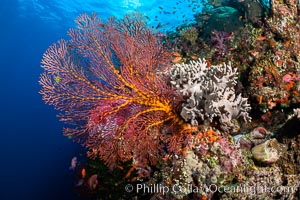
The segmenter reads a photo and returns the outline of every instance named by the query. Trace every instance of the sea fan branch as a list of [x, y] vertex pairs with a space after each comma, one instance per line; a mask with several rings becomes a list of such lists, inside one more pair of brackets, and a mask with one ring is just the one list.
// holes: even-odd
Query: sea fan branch
[[[123, 162], [133, 159], [140, 167], [155, 163], [155, 159], [160, 157], [166, 141], [171, 141], [171, 151], [175, 151], [177, 145], [181, 147], [185, 137], [195, 130], [185, 124], [176, 111], [180, 97], [177, 92], [156, 75], [156, 68], [170, 64], [170, 53], [163, 48], [161, 43], [146, 25], [144, 21], [140, 15], [126, 16], [121, 21], [111, 17], [105, 24], [94, 15], [90, 16], [83, 14], [76, 19], [79, 28], [68, 31], [71, 38], [69, 42], [62, 40], [50, 47], [43, 56], [42, 65], [45, 71], [41, 76], [39, 82], [42, 86], [41, 92], [44, 101], [62, 112], [59, 115], [60, 120], [71, 126], [64, 129], [64, 134], [74, 138], [86, 146], [90, 151], [88, 155], [93, 157], [100, 156], [110, 167], [114, 167], [119, 162]], [[171, 127], [173, 133], [162, 133], [167, 123]], [[161, 141], [163, 137], [165, 141]]]

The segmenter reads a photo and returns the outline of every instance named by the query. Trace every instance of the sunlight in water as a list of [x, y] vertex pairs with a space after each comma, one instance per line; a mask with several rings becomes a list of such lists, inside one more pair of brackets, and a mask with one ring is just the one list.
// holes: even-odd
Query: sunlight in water
[[163, 32], [170, 30], [174, 30], [178, 24], [183, 24], [187, 25], [194, 22], [194, 14], [202, 11], [203, 3], [207, 0], [181, 0], [175, 1], [153, 0], [142, 1], [140, 0], [109, 0], [105, 1], [89, 0], [75, 0], [71, 1], [65, 0], [48, 1], [42, 0], [18, 0], [20, 17], [31, 17], [36, 19], [40, 19], [48, 23], [53, 23], [54, 26], [63, 26], [62, 24], [70, 26], [74, 26], [73, 20], [81, 13], [89, 13], [96, 12], [100, 18], [105, 20], [110, 16], [122, 17], [129, 12], [139, 11], [147, 16], [149, 25]]
[[122, 3], [124, 7], [128, 8], [132, 8], [136, 9], [142, 5], [139, 0], [123, 0], [123, 3]]

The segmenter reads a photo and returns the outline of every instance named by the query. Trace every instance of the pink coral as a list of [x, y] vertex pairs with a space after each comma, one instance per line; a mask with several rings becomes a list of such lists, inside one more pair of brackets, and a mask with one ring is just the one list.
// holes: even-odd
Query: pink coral
[[291, 82], [293, 79], [291, 75], [289, 74], [285, 74], [282, 78], [283, 81], [289, 83], [287, 82]]

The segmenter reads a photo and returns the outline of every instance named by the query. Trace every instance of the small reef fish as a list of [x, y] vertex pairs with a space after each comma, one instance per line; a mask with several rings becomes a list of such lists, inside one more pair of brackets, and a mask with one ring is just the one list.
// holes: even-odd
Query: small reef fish
[[259, 36], [255, 39], [258, 41], [262, 41], [266, 39], [266, 37], [264, 36]]
[[84, 181], [83, 179], [80, 179], [76, 185], [74, 186], [78, 187], [82, 185], [83, 185]]
[[84, 167], [81, 171], [82, 178], [85, 178], [86, 176], [86, 171]]
[[285, 42], [284, 46], [286, 47], [290, 46], [291, 42], [290, 40], [289, 40]]
[[60, 83], [61, 79], [61, 77], [59, 76], [55, 76], [55, 81], [56, 83]]
[[78, 161], [77, 162], [77, 157], [73, 157], [71, 161], [71, 166], [70, 164], [69, 170], [74, 171], [77, 165]]
[[158, 28], [162, 27], [162, 24], [160, 23], [158, 23], [155, 29], [160, 29]]

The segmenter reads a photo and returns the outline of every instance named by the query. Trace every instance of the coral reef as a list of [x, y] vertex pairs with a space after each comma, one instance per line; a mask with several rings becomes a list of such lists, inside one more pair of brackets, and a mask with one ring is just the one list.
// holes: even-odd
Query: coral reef
[[[88, 148], [89, 162], [97, 163], [87, 168], [87, 178], [80, 180], [83, 188], [98, 194], [105, 195], [104, 199], [197, 199], [299, 199], [300, 167], [300, 129], [299, 125], [300, 111], [300, 34], [299, 18], [300, 4], [296, 0], [276, 1], [228, 0], [224, 1], [207, 1], [216, 6], [204, 5], [203, 12], [195, 15], [195, 22], [178, 26], [175, 31], [162, 36], [149, 29], [141, 15], [127, 15], [122, 19], [110, 18], [106, 23], [94, 16], [82, 15], [76, 20], [79, 28], [70, 30], [71, 41], [61, 40], [49, 48], [44, 55], [42, 64], [45, 71], [41, 76], [40, 82], [44, 101], [60, 111], [59, 119], [68, 125], [64, 130], [64, 134], [80, 142]], [[149, 188], [155, 186], [159, 191], [139, 193], [135, 190], [130, 193], [123, 190], [129, 183], [134, 190], [139, 184]], [[106, 173], [115, 179], [107, 178]]]
[[284, 175], [281, 171], [279, 167], [273, 166], [275, 167], [259, 167], [255, 170], [251, 171], [248, 171], [247, 180], [242, 183], [233, 185], [228, 185], [228, 190], [226, 190], [231, 192], [225, 192], [220, 194], [220, 199], [297, 199], [296, 194], [297, 196], [297, 191], [299, 184], [297, 181], [298, 177], [288, 177]]
[[221, 138], [212, 143], [202, 140], [203, 136], [204, 132], [210, 132], [213, 130], [209, 129], [204, 131], [194, 136], [193, 148], [187, 151], [186, 154], [180, 157], [174, 156], [168, 158], [166, 167], [159, 172], [157, 172], [154, 176], [157, 180], [161, 180], [159, 183], [164, 186], [175, 185], [177, 189], [171, 190], [169, 195], [177, 199], [181, 199], [188, 195], [194, 195], [193, 199], [201, 196], [210, 199], [214, 194], [211, 187], [220, 184], [228, 184], [237, 178], [237, 174], [241, 174], [247, 165], [243, 157], [242, 153], [237, 144], [234, 144], [230, 138]]
[[200, 59], [197, 61], [191, 61], [190, 64], [176, 64], [171, 73], [171, 83], [187, 100], [182, 106], [181, 115], [185, 121], [189, 121], [193, 125], [198, 125], [200, 121], [208, 120], [212, 122], [214, 118], [218, 118], [221, 124], [223, 130], [231, 130], [235, 127], [231, 120], [240, 118], [246, 121], [251, 121], [248, 112], [251, 106], [247, 103], [247, 99], [236, 93], [235, 89], [237, 76], [237, 70], [231, 67], [231, 64], [215, 65], [208, 67], [205, 59]]

